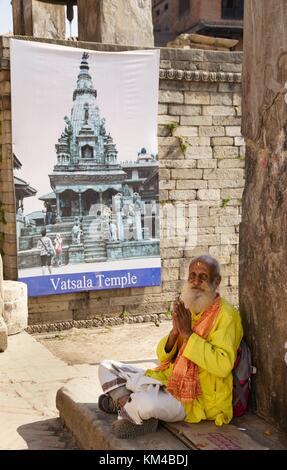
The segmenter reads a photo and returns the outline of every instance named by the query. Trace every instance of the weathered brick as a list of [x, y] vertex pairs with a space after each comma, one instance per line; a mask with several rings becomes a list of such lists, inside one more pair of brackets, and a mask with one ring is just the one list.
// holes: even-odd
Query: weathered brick
[[227, 126], [236, 126], [236, 125], [240, 126], [241, 124], [241, 119], [240, 117], [230, 116], [212, 116], [212, 121], [213, 125], [218, 126], [216, 125], [222, 126], [220, 125]]
[[211, 105], [224, 105], [231, 106], [233, 105], [232, 96], [230, 93], [211, 93], [211, 102], [210, 100]]
[[201, 169], [212, 168], [216, 168], [217, 166], [217, 160], [213, 159], [201, 159], [197, 160], [197, 168], [203, 168]]
[[190, 147], [187, 149], [186, 156], [184, 157], [188, 158], [199, 159], [208, 158], [212, 158], [212, 148], [207, 146], [201, 147], [202, 146], [195, 147]]
[[[221, 271], [222, 275], [228, 276], [233, 275], [238, 275], [238, 264], [228, 264], [230, 265], [225, 265], [221, 267]], [[232, 255], [231, 258], [232, 260]]]
[[235, 116], [236, 112], [235, 113], [235, 108], [232, 106], [205, 106], [203, 105], [202, 109], [202, 113], [203, 115], [216, 116]]
[[174, 292], [175, 295], [178, 295], [178, 291], [179, 293], [182, 289], [184, 282], [183, 280], [179, 280], [177, 281], [166, 281], [162, 282], [162, 291], [165, 292]]
[[230, 245], [221, 245], [217, 246], [211, 246], [209, 250], [211, 255], [215, 257], [226, 256], [230, 257], [231, 255], [231, 254], [235, 253], [235, 247]]
[[220, 223], [218, 223], [222, 226], [238, 225], [239, 224], [241, 220], [241, 216], [239, 215], [228, 215], [224, 216], [220, 216]]
[[165, 124], [175, 123], [179, 123], [179, 116], [160, 115], [159, 115], [157, 120], [158, 124], [167, 125]]
[[166, 180], [170, 179], [170, 175], [171, 173], [169, 169], [165, 169], [161, 168], [159, 170], [159, 175], [160, 179], [166, 179]]
[[184, 250], [184, 254], [185, 258], [189, 258], [189, 260], [190, 262], [193, 257], [199, 256], [204, 254], [208, 254], [208, 247], [206, 244], [205, 246], [201, 245], [202, 246], [197, 246], [193, 248]]
[[171, 67], [171, 61], [169, 60], [160, 60], [160, 68], [165, 69], [170, 69]]
[[162, 259], [177, 258], [182, 258], [183, 254], [183, 248], [177, 248], [172, 247], [164, 248], [161, 246], [160, 253], [161, 253], [161, 257]]
[[200, 236], [201, 234], [206, 235], [211, 235], [215, 233], [215, 227], [199, 227], [197, 228], [197, 232]]
[[163, 201], [167, 201], [169, 199], [168, 190], [160, 189], [159, 192], [159, 198], [161, 204]]
[[238, 287], [239, 281], [239, 277], [237, 276], [230, 276], [229, 279], [229, 285], [231, 286]]
[[[244, 187], [244, 180], [240, 179], [238, 180], [209, 180], [208, 183], [208, 188], [211, 189], [217, 189], [236, 188], [240, 188]], [[233, 200], [232, 203], [235, 203]]]
[[[176, 237], [172, 238], [168, 237], [170, 238], [163, 238], [161, 241], [161, 249], [168, 248], [184, 248], [185, 246], [185, 237]], [[171, 257], [171, 255], [167, 257], [169, 258], [170, 257], [175, 258], [175, 256], [173, 254]]]
[[189, 136], [198, 136], [198, 127], [186, 126], [179, 126], [175, 131], [173, 134], [175, 136], [184, 136], [182, 137]]
[[226, 234], [222, 234], [221, 237], [221, 244], [238, 244], [239, 242], [239, 235], [237, 234], [231, 234], [233, 235]]
[[199, 136], [207, 136], [211, 137], [220, 136], [225, 136], [225, 128], [222, 126], [200, 126], [199, 129]]
[[197, 193], [197, 199], [202, 200], [219, 200], [220, 198], [220, 191], [218, 190], [211, 190], [200, 189]]
[[245, 161], [239, 158], [234, 159], [234, 158], [232, 159], [224, 159], [218, 160], [218, 168], [244, 168], [245, 166]]
[[198, 146], [203, 147], [210, 146], [211, 141], [210, 137], [190, 137], [192, 138], [188, 138], [187, 141], [191, 146]]
[[159, 93], [159, 103], [169, 103], [167, 104], [173, 103], [177, 103], [182, 104], [184, 101], [184, 96], [182, 92], [164, 90], [160, 90]]
[[181, 115], [180, 120], [181, 125], [185, 125], [200, 126], [200, 125], [211, 126], [212, 124], [212, 116], [182, 116]]
[[190, 91], [205, 92], [217, 92], [218, 90], [218, 83], [199, 82], [190, 82], [189, 85], [189, 89]]
[[214, 146], [233, 146], [233, 138], [231, 137], [212, 137], [211, 140], [211, 145]]
[[214, 146], [213, 148], [213, 152], [214, 158], [222, 159], [225, 158], [237, 158], [239, 154], [238, 147], [232, 146]]
[[158, 137], [166, 137], [170, 136], [170, 130], [165, 126], [167, 125], [158, 125], [157, 128], [157, 133]]
[[236, 137], [240, 137], [241, 135], [241, 128], [238, 126], [226, 126], [226, 136]]
[[233, 96], [233, 105], [236, 106], [241, 106], [241, 95], [237, 93], [234, 93]]
[[196, 196], [196, 191], [194, 190], [172, 190], [170, 191], [169, 192], [169, 200], [194, 200]]
[[158, 156], [160, 161], [163, 159], [167, 159], [182, 160], [184, 159], [184, 156], [178, 144], [175, 146], [170, 147], [168, 146], [160, 146], [158, 152]]
[[236, 146], [245, 146], [245, 142], [244, 137], [235, 137], [234, 142]]
[[215, 227], [215, 233], [217, 234], [221, 234], [234, 235], [236, 233], [235, 230], [235, 226], [226, 226], [220, 227], [222, 226], [219, 226]]
[[186, 104], [197, 104], [199, 105], [204, 104], [209, 104], [210, 102], [210, 94], [207, 92], [185, 92], [184, 95]]
[[204, 235], [200, 234], [197, 238], [198, 240], [198, 244], [201, 245], [216, 245], [220, 244], [220, 235], [215, 234], [209, 235]]
[[173, 116], [196, 116], [201, 115], [201, 106], [191, 105], [169, 105], [169, 114]]
[[167, 115], [168, 111], [168, 107], [167, 104], [158, 104], [158, 114], [161, 115]]
[[159, 182], [159, 188], [162, 189], [166, 189], [164, 190], [171, 189], [175, 189], [176, 184], [175, 180], [164, 180], [160, 179]]
[[243, 186], [242, 188], [232, 188], [222, 189], [221, 192], [221, 197], [223, 198], [238, 199], [242, 198], [243, 188], [244, 190]]
[[203, 171], [199, 169], [183, 169], [185, 170], [178, 169], [174, 169], [176, 170], [171, 170], [171, 178], [174, 179], [190, 179], [192, 180], [197, 179], [201, 179], [203, 176]]
[[163, 267], [168, 268], [179, 268], [180, 266], [180, 259], [178, 258], [174, 259], [164, 259], [162, 265], [163, 263]]
[[215, 227], [218, 225], [219, 221], [219, 217], [217, 216], [210, 216], [206, 217], [199, 217], [198, 222], [198, 226], [201, 227], [211, 227], [209, 226]]
[[[194, 180], [187, 179], [185, 180], [180, 180], [176, 181], [176, 189], [207, 189], [207, 181], [204, 181], [200, 179]], [[171, 189], [173, 188], [168, 188]]]
[[160, 137], [158, 138], [158, 142], [160, 146], [177, 146], [178, 144], [178, 139], [176, 137], [172, 137], [173, 136], [169, 137]]
[[179, 278], [179, 269], [177, 268], [170, 268], [166, 269], [162, 269], [161, 274], [161, 280], [163, 281], [167, 281], [178, 280]]
[[242, 69], [242, 64], [235, 64], [225, 63], [225, 62], [220, 64], [220, 71], [229, 72], [241, 73]]
[[244, 177], [244, 170], [240, 169], [229, 170], [223, 169], [217, 169], [213, 170], [205, 169], [203, 173], [203, 178], [206, 179], [223, 180], [227, 180], [232, 178], [236, 179], [240, 179]]
[[166, 159], [164, 159], [159, 161], [160, 168], [180, 169], [186, 168], [191, 169], [197, 168], [196, 167], [196, 160], [175, 160], [177, 159], [172, 160]]
[[232, 93], [236, 93], [240, 94], [242, 90], [242, 88], [241, 84], [235, 83], [231, 83], [226, 82], [222, 83], [219, 83], [218, 90], [219, 92], [228, 93], [228, 92]]

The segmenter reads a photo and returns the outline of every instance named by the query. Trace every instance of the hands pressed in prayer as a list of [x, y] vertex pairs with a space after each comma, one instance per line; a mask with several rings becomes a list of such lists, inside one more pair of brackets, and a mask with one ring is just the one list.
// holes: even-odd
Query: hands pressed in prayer
[[185, 308], [184, 303], [180, 300], [176, 302], [175, 302], [174, 306], [173, 315], [173, 325], [175, 325], [178, 332], [182, 338], [187, 339], [189, 338], [192, 333], [191, 320], [191, 316], [189, 310]]
[[171, 351], [177, 340], [178, 336], [180, 336], [184, 339], [188, 339], [192, 333], [191, 320], [191, 316], [189, 310], [185, 308], [184, 303], [180, 300], [174, 301], [172, 320], [173, 325], [166, 344], [165, 349], [167, 353]]

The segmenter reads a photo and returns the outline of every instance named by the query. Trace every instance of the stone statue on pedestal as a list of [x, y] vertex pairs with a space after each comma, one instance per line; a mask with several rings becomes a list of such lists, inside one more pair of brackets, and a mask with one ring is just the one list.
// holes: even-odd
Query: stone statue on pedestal
[[116, 221], [117, 225], [118, 237], [120, 241], [124, 241], [124, 232], [122, 216], [122, 199], [123, 197], [121, 193], [119, 193], [114, 196], [113, 197], [113, 209], [116, 214]]
[[138, 193], [134, 193], [133, 195], [134, 207], [135, 220], [136, 232], [136, 238], [137, 240], [141, 240], [143, 239], [142, 232], [141, 211], [141, 198], [139, 194]]

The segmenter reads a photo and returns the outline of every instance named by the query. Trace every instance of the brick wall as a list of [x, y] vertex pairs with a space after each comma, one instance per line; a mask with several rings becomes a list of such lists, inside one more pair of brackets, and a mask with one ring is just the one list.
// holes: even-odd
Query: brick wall
[[[121, 322], [128, 318], [132, 321], [154, 320], [168, 310], [171, 302], [181, 287], [186, 275], [186, 268], [192, 256], [208, 252], [220, 261], [222, 268], [221, 292], [228, 300], [237, 305], [238, 301], [238, 229], [241, 213], [241, 199], [244, 183], [244, 145], [240, 134], [241, 110], [241, 53], [167, 49], [163, 48], [161, 52], [158, 130], [160, 169], [160, 193], [162, 216], [168, 207], [176, 211], [179, 223], [183, 222], [187, 231], [189, 222], [192, 226], [192, 242], [184, 231], [172, 232], [162, 219], [161, 253], [162, 263], [162, 285], [158, 287], [88, 292], [35, 298], [29, 298], [29, 323], [58, 322], [58, 327]], [[9, 69], [9, 44], [7, 38], [0, 38], [0, 96], [2, 131], [2, 150], [0, 198], [3, 204], [7, 224], [2, 224], [0, 228], [4, 236], [4, 266], [5, 278], [17, 278], [14, 197], [12, 178], [11, 127]], [[133, 48], [98, 44], [50, 40], [49, 42], [88, 49], [119, 51]], [[192, 218], [185, 210], [192, 207]], [[177, 128], [171, 129], [171, 123], [176, 123]], [[179, 147], [182, 141], [185, 147], [184, 151]]]
[[[160, 32], [169, 31], [177, 33], [185, 32], [190, 28], [202, 20], [212, 23], [221, 24], [227, 24], [242, 25], [242, 20], [224, 19], [222, 17], [222, 0], [190, 0], [190, 11], [179, 17], [179, 2], [174, 0], [154, 0], [152, 4], [153, 6], [153, 22], [156, 31], [160, 28]], [[161, 14], [157, 14], [158, 10]], [[169, 7], [166, 9], [166, 4]]]

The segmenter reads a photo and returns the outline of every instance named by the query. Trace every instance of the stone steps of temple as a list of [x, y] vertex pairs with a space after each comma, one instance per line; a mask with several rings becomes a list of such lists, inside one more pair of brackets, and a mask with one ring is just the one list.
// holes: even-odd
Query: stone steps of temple
[[85, 262], [88, 263], [103, 262], [107, 260], [107, 257], [101, 257], [103, 258], [95, 257], [85, 257]]
[[95, 249], [89, 248], [84, 250], [85, 255], [93, 255], [97, 256], [101, 255], [106, 256], [106, 250], [102, 249]]
[[89, 244], [105, 244], [105, 241], [102, 239], [100, 240], [96, 238], [95, 234], [93, 235], [84, 235], [85, 245], [86, 243]]

